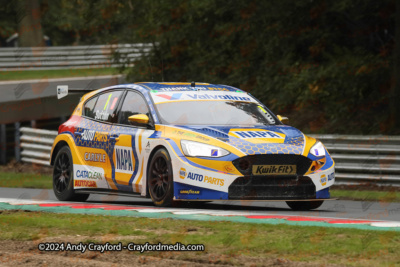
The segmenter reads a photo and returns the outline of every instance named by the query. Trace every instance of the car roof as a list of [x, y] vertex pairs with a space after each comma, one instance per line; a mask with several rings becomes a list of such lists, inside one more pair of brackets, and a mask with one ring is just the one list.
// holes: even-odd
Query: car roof
[[81, 101], [84, 101], [93, 96], [104, 91], [112, 89], [119, 89], [126, 88], [135, 89], [145, 94], [145, 91], [155, 93], [159, 92], [178, 91], [195, 91], [199, 90], [204, 91], [219, 91], [242, 92], [246, 92], [239, 89], [231, 86], [225, 85], [205, 83], [195, 83], [195, 87], [191, 87], [191, 83], [183, 82], [139, 82], [137, 83], [121, 84], [95, 90], [89, 92], [82, 96]]
[[151, 91], [193, 91], [199, 90], [210, 91], [224, 91], [245, 92], [237, 88], [225, 85], [205, 83], [198, 82], [194, 83], [195, 87], [192, 87], [192, 83], [182, 82], [142, 82], [134, 84], [139, 85]]

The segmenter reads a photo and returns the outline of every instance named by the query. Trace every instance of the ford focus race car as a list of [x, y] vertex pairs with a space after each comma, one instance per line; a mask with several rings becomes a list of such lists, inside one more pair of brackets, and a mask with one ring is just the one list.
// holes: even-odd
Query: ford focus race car
[[[82, 97], [69, 120], [59, 127], [59, 132], [52, 147], [50, 163], [54, 166], [53, 189], [58, 199], [64, 201], [85, 201], [91, 193], [135, 194], [151, 198], [156, 206], [167, 206], [176, 201], [253, 200], [284, 200], [292, 209], [305, 210], [318, 208], [323, 201], [330, 198], [329, 187], [333, 185], [335, 176], [334, 162], [323, 144], [314, 138], [308, 137], [298, 130], [282, 123], [286, 118], [276, 116], [263, 104], [248, 93], [231, 86], [200, 83], [137, 83], [109, 87], [89, 92]], [[57, 86], [58, 98], [68, 95], [68, 86]]]

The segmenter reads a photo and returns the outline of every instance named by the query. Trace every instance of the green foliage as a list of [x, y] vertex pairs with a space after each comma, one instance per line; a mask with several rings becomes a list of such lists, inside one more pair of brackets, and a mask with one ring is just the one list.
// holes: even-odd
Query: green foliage
[[[41, 0], [43, 30], [57, 45], [120, 43], [152, 43], [155, 47], [150, 55], [134, 62], [135, 66], [129, 70], [128, 78], [132, 81], [193, 81], [227, 84], [238, 87], [252, 93], [275, 112], [290, 116], [291, 124], [307, 132], [373, 134], [377, 133], [398, 134], [400, 129], [391, 127], [389, 116], [390, 89], [392, 85], [395, 15], [394, 1], [353, 0], [325, 1], [257, 1], [237, 0], [229, 3], [219, 0], [151, 0], [147, 1], [131, 0], [67, 0], [49, 1]], [[4, 5], [0, 5], [0, 11], [5, 14], [0, 19], [0, 33], [9, 33], [16, 24], [12, 19], [12, 5], [5, 0]], [[116, 60], [123, 60], [123, 55], [116, 55]], [[121, 71], [128, 69], [128, 63]]]
[[137, 61], [128, 78], [137, 81], [153, 80], [158, 81], [193, 81], [228, 84], [238, 87], [254, 94], [276, 113], [283, 113], [291, 117], [291, 124], [309, 132], [358, 133], [366, 133], [391, 132], [385, 128], [388, 110], [387, 106], [388, 100], [387, 93], [390, 87], [390, 72], [394, 17], [389, 1], [349, 1], [345, 0], [332, 2], [296, 1], [282, 1], [273, 3], [269, 1], [243, 1], [229, 5], [221, 1], [151, 1], [145, 10], [140, 28], [133, 32], [132, 40], [155, 43], [154, 52], [150, 57]]

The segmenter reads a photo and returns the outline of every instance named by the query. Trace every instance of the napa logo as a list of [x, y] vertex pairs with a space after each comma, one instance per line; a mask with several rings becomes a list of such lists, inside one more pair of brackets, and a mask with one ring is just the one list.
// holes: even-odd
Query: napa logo
[[335, 179], [335, 173], [334, 172], [328, 175], [328, 181], [331, 181]]
[[264, 131], [244, 130], [240, 131], [233, 131], [229, 132], [231, 133], [237, 137], [243, 139], [263, 138], [269, 138], [284, 139], [284, 137], [275, 132], [266, 130]]
[[115, 146], [114, 153], [115, 151], [115, 156], [114, 160], [115, 164], [115, 171], [121, 173], [133, 173], [134, 168], [133, 161], [133, 157], [132, 148], [128, 147], [120, 146]]
[[179, 172], [179, 176], [181, 179], [185, 179], [186, 175], [186, 169], [185, 168], [181, 168]]
[[327, 180], [326, 175], [322, 175], [320, 179], [320, 182], [322, 186], [325, 186], [327, 182]]

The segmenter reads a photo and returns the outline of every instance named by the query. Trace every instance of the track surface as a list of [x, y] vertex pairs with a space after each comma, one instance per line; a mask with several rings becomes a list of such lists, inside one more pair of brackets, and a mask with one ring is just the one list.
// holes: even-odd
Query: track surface
[[[206, 203], [198, 207], [187, 206], [180, 208], [175, 206], [174, 210], [179, 209], [186, 211], [189, 209], [193, 211], [205, 211], [217, 215], [219, 214], [224, 215], [244, 213], [251, 215], [298, 216], [309, 216], [323, 218], [338, 218], [381, 221], [391, 221], [400, 222], [400, 203], [375, 202], [367, 201], [354, 201], [333, 200], [327, 201], [317, 210], [304, 212], [298, 211], [293, 211], [287, 206], [285, 202], [277, 201], [270, 202], [264, 201], [244, 201], [246, 202], [235, 201], [223, 202], [219, 201]], [[0, 188], [0, 198], [23, 202], [31, 200], [51, 202], [58, 202], [52, 190], [16, 188]], [[103, 204], [120, 205], [138, 207], [154, 208], [151, 200], [138, 197], [120, 197], [108, 195], [100, 195], [92, 194], [86, 202], [88, 204]]]

